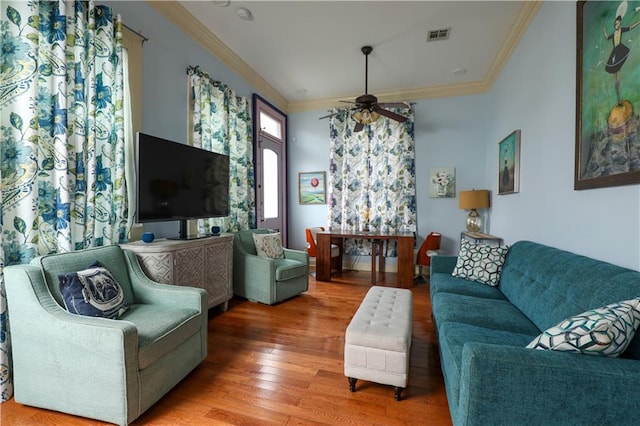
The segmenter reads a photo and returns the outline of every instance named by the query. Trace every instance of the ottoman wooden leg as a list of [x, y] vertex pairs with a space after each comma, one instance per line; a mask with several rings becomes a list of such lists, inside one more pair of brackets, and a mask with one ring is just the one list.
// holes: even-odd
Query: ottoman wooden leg
[[348, 378], [349, 384], [349, 389], [351, 392], [355, 392], [356, 390], [356, 385], [357, 379], [355, 378], [350, 377]]
[[396, 401], [400, 401], [402, 399], [402, 395], [401, 395], [403, 388], [399, 387], [395, 387], [394, 389], [395, 389], [394, 397]]

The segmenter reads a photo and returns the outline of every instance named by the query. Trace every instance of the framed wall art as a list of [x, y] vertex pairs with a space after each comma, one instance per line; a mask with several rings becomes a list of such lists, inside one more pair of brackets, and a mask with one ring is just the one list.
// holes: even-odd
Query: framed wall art
[[456, 194], [455, 167], [447, 167], [445, 168], [429, 168], [429, 194], [430, 198], [455, 198]]
[[504, 139], [498, 143], [498, 195], [510, 194], [519, 192], [520, 155], [520, 144], [521, 130], [515, 130]]
[[638, 113], [640, 109], [640, 1], [578, 1], [577, 6], [577, 26], [576, 133], [574, 189], [584, 189], [640, 183], [640, 119]]
[[323, 170], [322, 172], [300, 172], [298, 181], [299, 195], [299, 204], [303, 205], [322, 204], [326, 204], [326, 174]]

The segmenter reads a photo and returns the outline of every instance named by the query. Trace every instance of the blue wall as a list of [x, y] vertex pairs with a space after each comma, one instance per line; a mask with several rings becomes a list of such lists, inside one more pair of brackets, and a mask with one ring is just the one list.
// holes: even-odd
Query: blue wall
[[[485, 187], [485, 135], [487, 131], [487, 114], [486, 110], [487, 94], [480, 95], [419, 101], [414, 107], [415, 123], [418, 227], [418, 235], [424, 238], [431, 230], [443, 233], [442, 250], [452, 253], [457, 250], [460, 231], [465, 223], [467, 212], [458, 209], [458, 198], [428, 198], [429, 168], [438, 167], [456, 167], [456, 190], [462, 190]], [[324, 170], [328, 173], [329, 159], [329, 120], [318, 120], [324, 110], [290, 114], [290, 137], [297, 138], [289, 157], [292, 172]], [[290, 244], [303, 248], [305, 240], [303, 229], [312, 226], [326, 226], [328, 221], [328, 205], [318, 206], [299, 205], [296, 198], [289, 202]], [[363, 259], [364, 264], [368, 264], [369, 260]], [[291, 185], [290, 190], [298, 190]]]
[[[143, 90], [142, 131], [159, 137], [184, 143], [188, 142], [188, 81], [186, 70], [189, 65], [198, 65], [214, 79], [223, 81], [240, 95], [250, 98], [256, 90], [199, 44], [167, 20], [153, 8], [141, 1], [105, 2], [117, 13], [121, 13], [124, 24], [150, 38], [143, 46]], [[157, 237], [173, 237], [179, 234], [179, 222], [174, 222], [144, 223], [144, 230], [154, 232]]]
[[[420, 239], [433, 230], [443, 232], [443, 252], [457, 253], [460, 232], [464, 227], [466, 212], [457, 209], [458, 199], [432, 199], [428, 197], [428, 170], [432, 167], [456, 167], [457, 191], [475, 188], [487, 188], [491, 190], [492, 207], [484, 212], [488, 232], [503, 237], [508, 244], [524, 239], [540, 242], [635, 269], [640, 269], [640, 185], [573, 191], [575, 133], [576, 29], [576, 5], [572, 2], [546, 2], [543, 6], [489, 93], [477, 95], [417, 101], [415, 107], [416, 166], [418, 199], [418, 232]], [[517, 128], [522, 131], [520, 193], [497, 196], [497, 143]], [[300, 206], [296, 203], [289, 203], [291, 222], [291, 242], [303, 245], [302, 228], [327, 223], [327, 208]], [[328, 149], [328, 124], [318, 127], [317, 119], [324, 111], [290, 114], [291, 135], [305, 134], [305, 138]], [[301, 170], [328, 170], [328, 153], [322, 158], [308, 157], [295, 151], [290, 155], [301, 160]], [[324, 134], [309, 134], [318, 131]]]
[[[576, 5], [572, 2], [546, 2], [496, 83], [490, 95], [492, 128], [488, 132], [486, 147], [488, 175], [497, 175], [497, 142], [514, 129], [522, 130], [520, 193], [495, 197], [491, 212], [492, 232], [503, 236], [509, 242], [525, 239], [541, 242], [638, 270], [640, 266], [640, 185], [634, 185], [577, 191], [573, 190], [575, 139], [576, 25]], [[497, 178], [491, 177], [491, 187], [495, 191]]]
[[[457, 191], [485, 187], [492, 191], [492, 207], [484, 212], [489, 232], [503, 237], [507, 243], [529, 239], [640, 270], [640, 185], [573, 191], [575, 128], [575, 94], [576, 6], [574, 2], [545, 2], [489, 93], [467, 96], [421, 100], [415, 104], [418, 231], [420, 239], [431, 231], [443, 232], [443, 252], [456, 253], [467, 212], [458, 209], [458, 199], [433, 199], [428, 197], [428, 172], [432, 167], [456, 167]], [[153, 9], [142, 2], [109, 2], [116, 12], [121, 12], [126, 23], [149, 37], [150, 41], [144, 45], [143, 130], [166, 138], [187, 141], [187, 89], [186, 66], [198, 64], [215, 78], [225, 81], [241, 95], [250, 97], [254, 89], [189, 37], [174, 27]], [[327, 206], [302, 206], [298, 204], [297, 181], [299, 172], [328, 170], [328, 121], [317, 119], [325, 110], [289, 114], [289, 245], [294, 248], [305, 248], [304, 227], [327, 224]], [[515, 129], [522, 130], [520, 193], [497, 196], [497, 143]], [[177, 223], [151, 225], [151, 230], [165, 235], [177, 233]]]

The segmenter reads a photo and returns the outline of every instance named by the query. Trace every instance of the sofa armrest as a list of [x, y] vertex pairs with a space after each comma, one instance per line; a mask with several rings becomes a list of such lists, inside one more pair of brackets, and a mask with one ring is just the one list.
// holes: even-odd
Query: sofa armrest
[[463, 349], [458, 414], [454, 422], [459, 425], [572, 424], [637, 424], [637, 387], [640, 380], [640, 360], [611, 358], [479, 343], [467, 343]]
[[135, 298], [137, 303], [153, 304], [171, 307], [196, 309], [201, 312], [207, 312], [208, 302], [208, 298], [206, 290], [199, 288], [159, 283], [151, 279], [145, 274], [140, 265], [136, 254], [130, 250], [123, 250], [129, 273], [131, 283]]
[[457, 260], [457, 256], [445, 255], [431, 256], [430, 275], [437, 273], [442, 273], [451, 274], [455, 267]]
[[284, 248], [283, 250], [285, 258], [298, 261], [308, 265], [309, 263], [309, 256], [307, 252], [303, 251]]
[[240, 256], [234, 258], [234, 279], [239, 278], [243, 281], [262, 283], [267, 280], [275, 285], [275, 273], [276, 269], [274, 260], [272, 259], [251, 254], [245, 252]]
[[[54, 300], [45, 283], [41, 268], [31, 265], [17, 265], [4, 268], [4, 275], [12, 343], [16, 402], [40, 403], [59, 396], [61, 387], [64, 383], [66, 399], [73, 400], [72, 404], [94, 404], [98, 401], [115, 410], [117, 405], [113, 400], [133, 390], [137, 393], [138, 349], [138, 339], [136, 327], [127, 321], [81, 316], [69, 313]], [[79, 383], [73, 378], [98, 374], [100, 381]], [[129, 410], [137, 411], [138, 407], [132, 405]]]

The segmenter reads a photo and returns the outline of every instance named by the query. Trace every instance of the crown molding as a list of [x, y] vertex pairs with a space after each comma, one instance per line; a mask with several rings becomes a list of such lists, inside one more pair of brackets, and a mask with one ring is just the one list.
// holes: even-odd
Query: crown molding
[[[287, 113], [335, 108], [345, 106], [338, 98], [324, 99], [295, 102], [290, 102], [277, 91], [215, 35], [176, 1], [162, 1], [144, 0], [152, 7], [181, 29], [192, 37], [215, 56], [223, 63], [243, 78], [272, 103]], [[380, 102], [399, 100], [410, 101], [442, 97], [459, 96], [482, 93], [490, 91], [495, 81], [504, 67], [542, 5], [544, 1], [523, 1], [521, 8], [516, 17], [484, 79], [480, 81], [457, 84], [418, 88], [376, 94]]]
[[514, 22], [510, 30], [507, 34], [501, 47], [484, 80], [488, 86], [489, 91], [497, 78], [508, 61], [511, 55], [526, 32], [529, 26], [537, 14], [544, 1], [524, 1], [518, 14], [514, 20]]
[[[377, 97], [380, 102], [395, 101], [412, 101], [426, 99], [477, 94], [490, 91], [495, 81], [504, 67], [542, 5], [544, 1], [524, 1], [491, 66], [484, 79], [480, 81], [430, 87], [417, 88], [400, 91], [377, 93]], [[344, 103], [337, 98], [287, 103], [288, 105], [287, 112], [297, 112], [344, 107]]]
[[210, 31], [197, 19], [176, 1], [161, 1], [145, 0], [147, 4], [152, 7], [175, 25], [193, 38], [216, 57], [224, 64], [243, 78], [272, 103], [282, 110], [287, 111], [288, 101], [254, 70], [236, 54], [221, 40]]
[[[397, 91], [378, 93], [375, 95], [379, 102], [407, 102], [425, 99], [449, 97], [450, 96], [460, 96], [487, 92], [490, 88], [484, 81], [447, 85], [418, 88]], [[344, 98], [330, 98], [317, 100], [297, 102], [289, 102], [288, 107], [288, 113], [337, 108], [345, 107]]]

